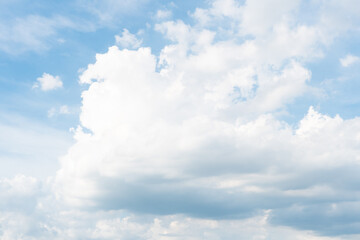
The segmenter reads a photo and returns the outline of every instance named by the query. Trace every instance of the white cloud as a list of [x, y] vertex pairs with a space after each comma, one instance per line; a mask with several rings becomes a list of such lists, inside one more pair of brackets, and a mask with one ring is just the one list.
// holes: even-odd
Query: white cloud
[[140, 47], [142, 43], [142, 40], [137, 38], [135, 35], [130, 33], [127, 29], [123, 29], [121, 36], [117, 35], [115, 36], [116, 44], [117, 44], [123, 48], [136, 49]]
[[41, 77], [37, 78], [37, 82], [33, 85], [33, 88], [38, 88], [40, 87], [42, 91], [46, 91], [53, 90], [60, 88], [62, 88], [63, 84], [59, 76], [52, 76], [52, 75], [47, 73], [43, 73], [43, 74]]
[[340, 62], [343, 67], [348, 67], [358, 62], [359, 62], [360, 58], [356, 56], [349, 54], [347, 55], [343, 58], [340, 59]]
[[155, 18], [159, 20], [162, 20], [170, 18], [172, 16], [172, 12], [169, 10], [158, 10], [156, 13]]
[[299, 5], [301, 1], [299, 0], [292, 1], [280, 0], [263, 1], [259, 0], [248, 0], [244, 6], [243, 13], [242, 17], [241, 30], [244, 34], [252, 34], [256, 36], [262, 36], [270, 31], [272, 31], [274, 27], [280, 23], [285, 22], [290, 22], [291, 18], [291, 15], [293, 15]]
[[[80, 78], [80, 82], [90, 84], [89, 90], [83, 92], [83, 106], [80, 118], [82, 126], [89, 129], [91, 133], [84, 133], [80, 127], [75, 134], [77, 142], [61, 160], [62, 167], [57, 176], [57, 193], [68, 203], [74, 206], [119, 209], [156, 214], [183, 214], [194, 216], [222, 218], [251, 216], [259, 209], [273, 209], [275, 222], [286, 224], [285, 219], [291, 217], [291, 207], [298, 202], [304, 202], [303, 208], [312, 207], [312, 203], [324, 198], [331, 202], [355, 201], [348, 190], [338, 188], [337, 181], [323, 181], [321, 177], [305, 182], [301, 180], [313, 172], [317, 175], [332, 175], [337, 168], [358, 168], [358, 139], [355, 134], [360, 127], [359, 120], [344, 120], [323, 115], [310, 108], [308, 115], [300, 123], [299, 128], [294, 128], [266, 113], [275, 111], [306, 91], [306, 82], [310, 79], [309, 71], [296, 62], [274, 71], [262, 64], [238, 60], [237, 65], [223, 64], [237, 54], [226, 55], [227, 51], [219, 51], [226, 56], [218, 55], [216, 67], [209, 71], [196, 63], [212, 64], [213, 57], [204, 58], [210, 63], [193, 59], [207, 53], [215, 47], [210, 44], [192, 55], [171, 54], [178, 50], [184, 50], [182, 46], [174, 46], [171, 52], [163, 51], [161, 56], [170, 63], [159, 72], [155, 71], [156, 59], [146, 47], [136, 51], [122, 50], [112, 46], [107, 53], [97, 55], [95, 64], [89, 65]], [[326, 225], [319, 224], [314, 229], [327, 234], [330, 230]], [[349, 197], [337, 199], [333, 192]], [[218, 187], [220, 182], [240, 182], [240, 184], [222, 184]], [[333, 218], [334, 223], [343, 218], [341, 214]], [[312, 216], [305, 213], [304, 218], [311, 222]], [[247, 57], [251, 58], [258, 53], [250, 51]], [[176, 94], [168, 94], [177, 85]], [[227, 43], [214, 45], [223, 49]], [[326, 208], [317, 214], [324, 216]], [[191, 37], [183, 41], [191, 44]], [[345, 153], [347, 160], [341, 160]], [[344, 185], [349, 180], [342, 179]], [[343, 137], [338, 137], [341, 131]], [[300, 222], [297, 226], [303, 228]]]
[[139, 224], [134, 217], [117, 218], [111, 219], [101, 220], [96, 223], [96, 227], [93, 233], [95, 238], [108, 239], [120, 238], [123, 239], [130, 239], [135, 238], [142, 239], [161, 240], [172, 239], [179, 240], [202, 239], [206, 238], [211, 240], [220, 239], [230, 240], [231, 239], [266, 239], [270, 238], [283, 239], [323, 240], [334, 240], [338, 238], [318, 237], [310, 232], [304, 233], [287, 228], [277, 227], [272, 227], [268, 225], [267, 220], [268, 214], [264, 214], [247, 220], [213, 220], [190, 218], [179, 216], [158, 217], [144, 223]]
[[53, 200], [48, 198], [39, 199], [39, 205], [34, 209], [36, 213], [23, 214], [19, 212], [1, 212], [0, 223], [2, 227], [0, 231], [0, 237], [3, 239], [22, 239], [29, 240], [38, 239], [42, 240], [49, 239], [67, 239], [71, 240], [82, 239], [122, 239], [126, 240], [135, 239], [165, 240], [169, 239], [184, 240], [204, 239], [215, 240], [219, 239], [230, 240], [235, 238], [244, 239], [281, 239], [288, 240], [292, 239], [307, 240], [327, 240], [356, 239], [356, 235], [351, 238], [343, 237], [326, 237], [318, 236], [312, 232], [308, 231], [300, 231], [285, 227], [269, 225], [268, 220], [270, 211], [266, 211], [261, 213], [257, 216], [244, 220], [213, 220], [186, 217], [181, 215], [157, 216], [138, 216], [122, 211], [102, 211], [94, 212], [62, 210], [55, 214], [50, 210], [59, 207], [49, 204], [54, 204]]
[[[328, 235], [340, 234], [344, 232], [358, 234], [356, 227], [347, 228], [348, 224], [355, 226], [360, 220], [357, 216], [360, 210], [349, 211], [350, 206], [357, 206], [360, 192], [349, 185], [357, 179], [351, 172], [359, 168], [359, 139], [356, 133], [360, 130], [360, 122], [358, 118], [346, 120], [321, 114], [311, 107], [297, 127], [276, 119], [276, 112], [284, 110], [289, 103], [310, 90], [311, 72], [305, 67], [305, 63], [323, 56], [323, 48], [339, 33], [338, 29], [323, 28], [320, 20], [312, 24], [294, 23], [300, 2], [272, 1], [268, 7], [274, 11], [260, 16], [257, 1], [247, 1], [243, 6], [232, 0], [220, 6], [216, 0], [210, 9], [197, 9], [193, 16], [201, 21], [192, 26], [180, 21], [170, 21], [157, 24], [155, 28], [172, 42], [163, 48], [159, 56], [152, 55], [150, 48], [140, 48], [135, 51], [111, 47], [107, 53], [97, 54], [95, 64], [90, 64], [80, 77], [80, 82], [89, 84], [89, 89], [82, 93], [81, 125], [75, 132], [76, 142], [61, 160], [61, 167], [56, 178], [56, 194], [70, 206], [100, 209], [123, 209], [137, 214], [170, 215], [207, 219], [206, 236], [189, 229], [186, 220], [176, 222], [167, 229], [157, 228], [165, 236], [169, 232], [182, 239], [192, 238], [182, 233], [187, 232], [210, 239], [234, 239], [217, 231], [211, 232], [212, 219], [234, 219], [236, 225], [256, 217], [261, 212], [267, 212], [269, 224], [278, 224]], [[144, 227], [124, 219], [101, 221], [96, 226], [95, 237], [112, 238], [119, 234], [124, 238], [131, 235], [127, 230], [134, 229], [137, 238], [149, 239], [150, 226]], [[314, 235], [301, 232], [298, 239], [317, 239]], [[247, 236], [267, 239], [267, 235], [255, 235], [255, 230]], [[336, 205], [336, 215], [326, 215]], [[136, 42], [134, 36], [124, 43]], [[242, 39], [249, 34], [254, 37]], [[345, 218], [349, 214], [354, 218]]]

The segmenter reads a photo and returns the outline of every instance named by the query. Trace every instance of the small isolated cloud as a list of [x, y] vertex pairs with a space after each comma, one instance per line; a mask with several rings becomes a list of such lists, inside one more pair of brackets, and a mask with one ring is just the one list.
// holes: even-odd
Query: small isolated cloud
[[58, 108], [52, 107], [48, 112], [48, 116], [49, 118], [53, 117], [57, 115], [65, 115], [70, 114], [70, 113], [69, 109], [67, 105], [62, 105], [62, 106]]
[[67, 105], [64, 105], [60, 107], [59, 112], [61, 114], [70, 114], [70, 112]]
[[155, 17], [157, 18], [155, 19], [162, 20], [167, 19], [171, 17], [172, 16], [172, 12], [169, 10], [158, 10], [156, 13]]
[[40, 87], [42, 91], [47, 91], [57, 89], [62, 87], [63, 86], [63, 82], [61, 80], [59, 76], [52, 76], [52, 75], [47, 73], [43, 73], [43, 74], [41, 77], [37, 78], [37, 82], [33, 85], [33, 88], [38, 88]]
[[130, 33], [127, 29], [123, 29], [121, 36], [117, 35], [115, 37], [116, 44], [123, 48], [134, 49], [136, 49], [140, 47], [142, 43], [142, 40], [137, 38], [135, 35]]
[[355, 63], [357, 63], [360, 59], [358, 56], [354, 56], [354, 55], [349, 54], [347, 55], [343, 58], [340, 59], [340, 62], [343, 67], [348, 67], [354, 64]]

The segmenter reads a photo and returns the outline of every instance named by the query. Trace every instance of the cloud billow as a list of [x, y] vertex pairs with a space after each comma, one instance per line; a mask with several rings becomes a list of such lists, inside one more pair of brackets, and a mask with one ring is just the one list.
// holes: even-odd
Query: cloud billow
[[[311, 71], [304, 66], [306, 62], [321, 57], [324, 47], [343, 30], [327, 28], [326, 22], [320, 21], [312, 25], [288, 24], [287, 20], [297, 8], [297, 4], [288, 4], [279, 10], [282, 17], [271, 16], [267, 19], [249, 19], [253, 7], [250, 3], [240, 6], [228, 0], [229, 9], [197, 9], [194, 16], [198, 22], [193, 27], [181, 21], [171, 21], [157, 24], [155, 28], [172, 42], [163, 48], [159, 56], [152, 55], [150, 47], [136, 50], [120, 50], [116, 47], [110, 47], [107, 53], [97, 55], [95, 63], [89, 65], [80, 77], [80, 83], [89, 84], [89, 89], [82, 93], [83, 105], [80, 117], [81, 123], [75, 134], [76, 142], [61, 160], [61, 167], [56, 178], [57, 193], [68, 204], [86, 209], [118, 210], [123, 209], [137, 214], [168, 215], [181, 215], [206, 219], [248, 219], [267, 211], [269, 223], [291, 226], [295, 228], [311, 230], [330, 235], [359, 234], [357, 226], [359, 219], [348, 214], [349, 206], [357, 207], [358, 189], [351, 187], [351, 181], [357, 181], [357, 177], [348, 175], [348, 169], [359, 169], [359, 139], [356, 134], [360, 129], [360, 122], [357, 118], [345, 120], [338, 116], [332, 117], [319, 113], [312, 106], [296, 127], [278, 119], [276, 113], [285, 110], [287, 105], [310, 90]], [[230, 38], [224, 40], [215, 39], [219, 32], [213, 30], [215, 20], [224, 16], [230, 23], [237, 24], [238, 29], [223, 29]], [[254, 37], [243, 41], [238, 40], [249, 35]], [[319, 224], [324, 218], [327, 224]], [[333, 208], [334, 214], [329, 216]]]

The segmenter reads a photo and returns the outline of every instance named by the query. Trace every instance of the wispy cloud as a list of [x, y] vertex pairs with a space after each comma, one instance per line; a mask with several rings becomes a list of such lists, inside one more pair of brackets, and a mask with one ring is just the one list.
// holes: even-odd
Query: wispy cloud
[[123, 48], [134, 49], [136, 49], [140, 47], [142, 43], [142, 40], [137, 38], [136, 35], [130, 33], [127, 29], [123, 29], [123, 31], [120, 36], [118, 35], [115, 36], [115, 40], [118, 45]]
[[340, 59], [340, 62], [343, 67], [348, 67], [358, 62], [359, 62], [360, 58], [358, 56], [354, 56], [354, 55], [349, 54], [345, 56], [346, 57]]
[[57, 44], [61, 44], [64, 40], [64, 37], [60, 31], [67, 29], [83, 32], [94, 31], [100, 28], [112, 26], [114, 21], [118, 21], [119, 17], [131, 11], [135, 11], [137, 7], [146, 2], [148, 0], [125, 1], [115, 1], [111, 0], [101, 1], [94, 0], [90, 1], [85, 1], [79, 0], [72, 3], [64, 2], [62, 6], [65, 6], [70, 9], [76, 8], [76, 14], [70, 11], [60, 14], [49, 7], [49, 13], [45, 14], [39, 13], [49, 5], [44, 3], [40, 8], [38, 4], [31, 7], [38, 10], [33, 13], [18, 15], [5, 11], [11, 9], [15, 6], [19, 6], [19, 12], [26, 12], [26, 2], [19, 0], [18, 2], [6, 3], [0, 3], [0, 7], [5, 9], [1, 11], [0, 22], [0, 51], [4, 52], [11, 55], [18, 55], [27, 52], [44, 52]]
[[73, 27], [74, 25], [69, 19], [59, 16], [49, 18], [37, 15], [29, 15], [29, 16], [7, 20], [1, 19], [0, 22], [0, 50], [10, 54], [15, 55], [28, 51], [43, 51], [47, 49], [51, 46], [51, 40], [57, 37], [57, 31], [62, 28]]
[[158, 10], [155, 15], [155, 18], [158, 20], [164, 20], [168, 19], [172, 17], [172, 11], [170, 10]]
[[70, 111], [67, 105], [63, 105], [58, 108], [52, 107], [52, 108], [48, 110], [48, 117], [51, 118], [57, 115], [66, 115], [70, 114]]

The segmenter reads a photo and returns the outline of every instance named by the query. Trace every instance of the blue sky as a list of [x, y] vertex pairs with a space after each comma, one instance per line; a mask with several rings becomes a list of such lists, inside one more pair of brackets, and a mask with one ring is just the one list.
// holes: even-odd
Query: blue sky
[[54, 1], [0, 0], [0, 239], [214, 239], [293, 239], [318, 240], [360, 239], [359, 169], [360, 157], [359, 82], [360, 70], [360, 7], [355, 0], [334, 1], [236, 0], [183, 1], [137, 0], [133, 1], [97, 0]]

